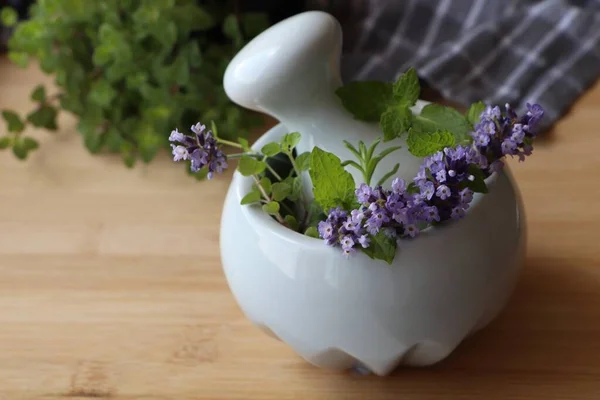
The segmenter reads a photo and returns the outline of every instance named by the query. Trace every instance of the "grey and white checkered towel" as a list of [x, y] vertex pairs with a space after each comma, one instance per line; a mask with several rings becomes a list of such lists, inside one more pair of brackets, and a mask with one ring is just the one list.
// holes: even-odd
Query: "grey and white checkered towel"
[[545, 129], [562, 116], [575, 101], [600, 75], [600, 0], [521, 0], [314, 0], [308, 2], [309, 8], [325, 10], [336, 16], [344, 27], [344, 56], [342, 66], [345, 81], [374, 79], [381, 80], [393, 80], [410, 66], [414, 66], [422, 79], [445, 98], [466, 106], [476, 101], [502, 105], [509, 102], [521, 111], [527, 102], [541, 103], [547, 113]]

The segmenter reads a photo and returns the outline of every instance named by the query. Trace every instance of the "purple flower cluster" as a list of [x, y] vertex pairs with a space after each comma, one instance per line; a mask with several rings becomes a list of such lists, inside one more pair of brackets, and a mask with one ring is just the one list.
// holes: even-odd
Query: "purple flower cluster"
[[332, 209], [326, 220], [319, 223], [318, 230], [320, 235], [329, 246], [341, 246], [345, 255], [351, 255], [358, 247], [367, 248], [370, 244], [370, 237], [381, 232], [389, 237], [415, 237], [419, 231], [419, 222], [438, 219], [436, 207], [429, 207], [422, 202], [415, 203], [415, 197], [407, 191], [406, 182], [396, 177], [392, 184], [392, 190], [385, 190], [380, 186], [372, 188], [363, 183], [355, 190], [360, 206], [349, 213], [339, 208]]
[[498, 106], [493, 107], [489, 106], [482, 112], [479, 123], [475, 126], [475, 130], [472, 134], [474, 145], [488, 160], [490, 172], [498, 171], [503, 165], [502, 159], [505, 155], [516, 156], [522, 161], [533, 152], [532, 141], [536, 137], [535, 129], [545, 112], [540, 105], [527, 103], [527, 113], [520, 119], [508, 103], [505, 107], [506, 111], [503, 114]]
[[422, 203], [437, 210], [437, 222], [453, 219], [459, 219], [463, 217], [473, 197], [473, 191], [468, 186], [478, 178], [474, 174], [475, 170], [487, 167], [487, 159], [473, 147], [459, 146], [453, 148], [448, 147], [425, 158], [414, 181], [420, 192], [415, 195], [416, 203]]
[[228, 167], [226, 155], [222, 151], [217, 140], [211, 131], [206, 129], [204, 125], [198, 123], [190, 128], [194, 135], [190, 136], [183, 134], [176, 129], [170, 133], [169, 141], [179, 144], [171, 144], [173, 157], [174, 161], [188, 160], [192, 161], [190, 167], [192, 172], [197, 172], [206, 166], [208, 169], [207, 178], [211, 180], [215, 172], [220, 173]]

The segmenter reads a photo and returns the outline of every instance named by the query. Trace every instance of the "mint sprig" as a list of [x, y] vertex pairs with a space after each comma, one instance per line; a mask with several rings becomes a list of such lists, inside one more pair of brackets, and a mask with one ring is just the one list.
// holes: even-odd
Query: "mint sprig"
[[[438, 132], [446, 132], [454, 136], [454, 144], [467, 144], [472, 140], [469, 134], [472, 130], [485, 106], [481, 102], [473, 104], [467, 113], [463, 115], [453, 108], [437, 104], [427, 104], [419, 114], [414, 114], [411, 109], [416, 104], [421, 92], [418, 76], [414, 68], [410, 68], [393, 83], [375, 82], [354, 82], [337, 90], [336, 93], [348, 111], [352, 113], [355, 118], [371, 122], [379, 121], [385, 143], [403, 135], [411, 131], [411, 143], [421, 143], [416, 139], [416, 135], [425, 135], [422, 141], [429, 141], [432, 134], [435, 138]], [[424, 153], [423, 146], [409, 146], [409, 150], [413, 155], [421, 157]], [[413, 149], [418, 151], [413, 154]]]

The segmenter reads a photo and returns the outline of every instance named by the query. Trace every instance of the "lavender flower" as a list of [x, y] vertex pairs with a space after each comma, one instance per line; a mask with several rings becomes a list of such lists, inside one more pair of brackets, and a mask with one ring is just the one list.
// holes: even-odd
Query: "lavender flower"
[[415, 203], [414, 195], [407, 192], [406, 182], [398, 178], [393, 181], [391, 190], [384, 190], [381, 186], [371, 187], [362, 183], [356, 190], [355, 194], [361, 204], [359, 208], [347, 213], [339, 208], [331, 209], [326, 220], [319, 223], [318, 230], [320, 236], [328, 245], [341, 248], [345, 255], [351, 255], [359, 248], [368, 248], [374, 235], [381, 233], [390, 238], [405, 237], [415, 237], [419, 231], [416, 224], [423, 223], [427, 218], [434, 219], [439, 218], [435, 207], [429, 207], [429, 214], [419, 205]]
[[[446, 221], [453, 218], [453, 215], [460, 215], [452, 211], [456, 208], [467, 210], [473, 194], [471, 190], [464, 187], [467, 182], [473, 181], [475, 177], [471, 174], [470, 169], [474, 167], [480, 168], [487, 165], [487, 160], [472, 146], [458, 146], [454, 148], [447, 148], [424, 159], [420, 173], [413, 180], [420, 192], [414, 197], [421, 207], [420, 211], [415, 205], [410, 211], [418, 214], [418, 218], [429, 223]], [[491, 110], [489, 114], [495, 114], [495, 110]]]
[[531, 144], [536, 135], [535, 129], [544, 114], [544, 110], [540, 105], [527, 103], [527, 113], [520, 119], [513, 108], [509, 104], [505, 105], [505, 114], [501, 113], [499, 107], [489, 107], [481, 113], [480, 122], [475, 126], [475, 130], [472, 134], [474, 145], [481, 154], [485, 156], [489, 164], [489, 172], [499, 171], [503, 164], [500, 159], [507, 155], [518, 157], [520, 161], [524, 161], [525, 157], [531, 154], [533, 149]]
[[211, 131], [206, 129], [204, 125], [197, 123], [190, 128], [194, 135], [190, 136], [183, 134], [176, 129], [172, 131], [168, 140], [176, 144], [171, 144], [173, 157], [173, 161], [191, 160], [190, 168], [192, 172], [197, 172], [206, 166], [208, 170], [207, 178], [212, 179], [215, 173], [221, 173], [228, 167], [227, 160], [227, 156], [223, 153], [217, 140]]

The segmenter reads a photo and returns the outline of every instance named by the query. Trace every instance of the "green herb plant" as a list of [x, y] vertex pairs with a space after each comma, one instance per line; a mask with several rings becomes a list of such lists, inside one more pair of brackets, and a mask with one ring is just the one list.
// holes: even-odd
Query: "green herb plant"
[[17, 24], [16, 12], [7, 6], [0, 17], [6, 26], [14, 26], [14, 33], [9, 42], [9, 59], [24, 68], [32, 57], [43, 71], [54, 76], [58, 92], [50, 94], [44, 86], [36, 86], [31, 95], [36, 107], [24, 116], [10, 110], [1, 111], [7, 127], [0, 139], [0, 149], [11, 149], [16, 157], [23, 159], [39, 145], [35, 139], [24, 135], [27, 125], [52, 131], [57, 131], [57, 117], [61, 111], [67, 111], [77, 116], [77, 129], [90, 153], [106, 151], [119, 153], [127, 166], [131, 167], [139, 160], [149, 163], [160, 149], [169, 147], [163, 131], [176, 123], [192, 125], [200, 108], [203, 120], [218, 120], [223, 131], [230, 133], [229, 139], [245, 136], [251, 128], [262, 123], [262, 118], [233, 104], [227, 97], [222, 86], [222, 76], [231, 58], [246, 42], [268, 26], [268, 18], [264, 14], [235, 12], [231, 1], [162, 0], [112, 0], [92, 1], [70, 0], [40, 0], [30, 8], [30, 19]]

